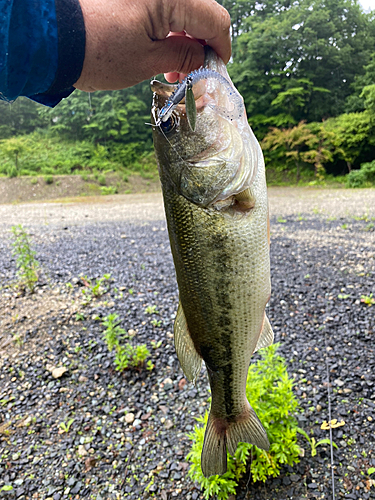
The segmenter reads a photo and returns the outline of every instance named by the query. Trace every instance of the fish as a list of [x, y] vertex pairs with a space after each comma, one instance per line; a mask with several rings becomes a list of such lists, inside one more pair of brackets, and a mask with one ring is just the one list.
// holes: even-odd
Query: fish
[[206, 47], [205, 63], [198, 76], [190, 75], [190, 84], [185, 86], [193, 91], [195, 108], [194, 127], [190, 125], [186, 108], [192, 106], [190, 97], [187, 106], [181, 87], [152, 80], [153, 99], [151, 113], [154, 146], [162, 188], [167, 225], [179, 291], [179, 303], [174, 326], [174, 342], [179, 361], [186, 378], [194, 383], [200, 373], [203, 361], [207, 370], [212, 399], [201, 457], [201, 468], [205, 477], [224, 474], [227, 469], [227, 451], [234, 456], [239, 442], [250, 443], [266, 451], [270, 446], [265, 429], [246, 398], [246, 382], [250, 361], [254, 352], [273, 343], [274, 335], [265, 311], [271, 293], [269, 243], [269, 222], [267, 192], [264, 161], [261, 149], [248, 123], [242, 97], [235, 88], [227, 72], [226, 66], [213, 49]]

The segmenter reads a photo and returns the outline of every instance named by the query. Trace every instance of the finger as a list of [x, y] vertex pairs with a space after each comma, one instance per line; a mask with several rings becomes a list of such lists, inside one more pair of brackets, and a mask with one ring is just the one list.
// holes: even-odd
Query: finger
[[187, 74], [203, 65], [204, 59], [204, 48], [199, 42], [189, 37], [183, 36], [168, 37], [163, 40], [153, 42], [153, 49], [147, 62], [148, 66], [154, 69], [154, 74], [162, 72], [168, 74], [169, 78], [174, 78], [173, 82], [178, 79], [180, 74], [186, 75]]
[[220, 5], [214, 0], [173, 0], [174, 7], [171, 13], [170, 28], [172, 32], [179, 32], [184, 31], [196, 39], [204, 39], [218, 54], [223, 60], [226, 65], [229, 61], [231, 54], [230, 23], [230, 16], [226, 9]]

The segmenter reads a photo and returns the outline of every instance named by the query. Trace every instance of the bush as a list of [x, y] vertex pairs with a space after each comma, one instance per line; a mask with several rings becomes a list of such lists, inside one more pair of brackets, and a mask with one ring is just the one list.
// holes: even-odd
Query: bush
[[192, 450], [186, 457], [192, 464], [189, 471], [189, 476], [200, 484], [204, 491], [205, 498], [209, 498], [212, 494], [217, 494], [219, 500], [226, 500], [230, 494], [234, 494], [240, 478], [247, 471], [247, 460], [251, 455], [251, 462], [250, 469], [252, 481], [265, 481], [269, 477], [277, 477], [280, 473], [280, 466], [285, 465], [292, 465], [299, 462], [299, 455], [300, 449], [297, 443], [297, 433], [298, 425], [294, 415], [298, 408], [298, 403], [293, 393], [293, 382], [288, 375], [284, 358], [276, 354], [278, 343], [260, 351], [262, 359], [250, 366], [247, 379], [246, 392], [249, 402], [259, 417], [265, 428], [270, 442], [270, 450], [267, 452], [247, 443], [240, 443], [234, 456], [228, 455], [228, 470], [224, 475], [205, 478], [202, 473], [200, 464], [205, 428], [208, 417], [208, 412], [196, 420], [205, 426], [196, 426], [193, 432], [188, 437], [193, 440]]
[[358, 188], [370, 186], [375, 184], [375, 159], [371, 162], [362, 164], [360, 170], [352, 170], [347, 176], [347, 180], [346, 185], [350, 188]]

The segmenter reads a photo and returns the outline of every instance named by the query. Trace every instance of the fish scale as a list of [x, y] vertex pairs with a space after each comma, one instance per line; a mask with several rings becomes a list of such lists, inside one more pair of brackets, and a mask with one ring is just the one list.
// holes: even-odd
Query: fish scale
[[[227, 122], [223, 125], [223, 116], [216, 117], [214, 109], [198, 110], [196, 132], [191, 131], [181, 107], [176, 127], [168, 132], [168, 136], [158, 127], [154, 127], [154, 141], [163, 193], [169, 236], [179, 290], [180, 302], [175, 325], [175, 344], [179, 360], [187, 378], [193, 381], [198, 377], [203, 359], [207, 369], [212, 395], [211, 407], [202, 454], [202, 470], [205, 476], [224, 473], [226, 469], [226, 451], [234, 453], [239, 441], [249, 442], [267, 450], [269, 445], [265, 430], [246, 399], [246, 380], [251, 356], [256, 349], [272, 343], [273, 334], [264, 312], [270, 295], [270, 274], [268, 228], [268, 208], [264, 162], [260, 148], [246, 121], [235, 124]], [[165, 105], [166, 95], [155, 92], [153, 106], [153, 119], [155, 124], [160, 109]], [[223, 204], [216, 204], [217, 191], [209, 182], [220, 185], [224, 191], [227, 186], [233, 186]], [[212, 64], [214, 70], [221, 70], [228, 79], [224, 64], [213, 53]], [[220, 171], [214, 155], [229, 159], [238, 158]], [[243, 186], [243, 178], [253, 178], [252, 184], [240, 193], [236, 192], [236, 182]], [[181, 171], [189, 178], [182, 188]], [[225, 104], [225, 95], [220, 94], [217, 101]], [[256, 168], [254, 176], [242, 170]], [[238, 144], [225, 140], [232, 136]], [[199, 176], [194, 173], [197, 168], [201, 169]], [[201, 195], [195, 196], [194, 189]]]

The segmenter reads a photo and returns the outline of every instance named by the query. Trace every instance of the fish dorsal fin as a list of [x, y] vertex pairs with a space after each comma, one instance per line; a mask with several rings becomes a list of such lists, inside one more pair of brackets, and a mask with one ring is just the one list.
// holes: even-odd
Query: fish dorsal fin
[[260, 335], [255, 349], [254, 352], [262, 348], [267, 347], [273, 344], [274, 338], [274, 333], [267, 317], [267, 315], [265, 315], [263, 325], [263, 327]]
[[174, 335], [175, 347], [177, 355], [183, 371], [186, 377], [189, 381], [194, 383], [200, 372], [202, 363], [202, 359], [197, 352], [189, 332], [187, 323], [181, 303], [179, 304], [174, 325]]

